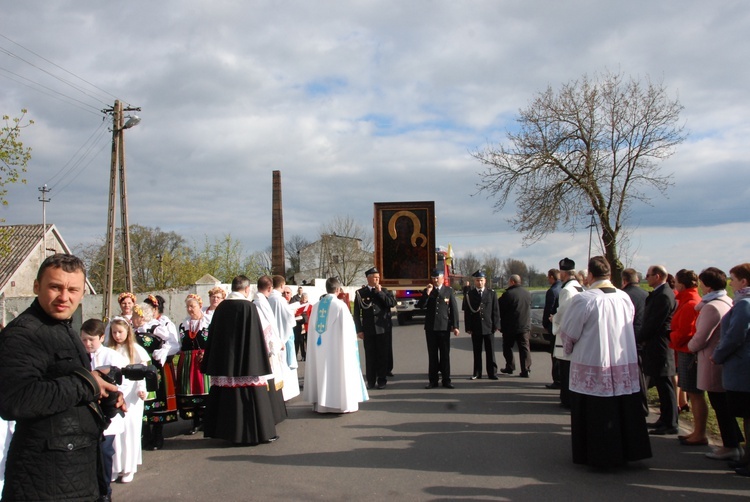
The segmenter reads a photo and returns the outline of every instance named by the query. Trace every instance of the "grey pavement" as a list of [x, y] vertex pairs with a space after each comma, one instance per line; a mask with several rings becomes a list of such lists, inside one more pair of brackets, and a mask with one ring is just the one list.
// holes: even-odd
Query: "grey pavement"
[[[370, 398], [355, 414], [319, 415], [312, 412], [310, 405], [297, 398], [287, 404], [289, 418], [278, 426], [279, 441], [252, 447], [236, 447], [219, 440], [182, 435], [190, 427], [186, 421], [171, 425], [164, 450], [143, 452], [143, 463], [131, 484], [113, 484], [113, 501], [163, 500], [360, 500], [596, 500], [749, 499], [750, 478], [740, 478], [726, 468], [726, 463], [704, 458], [709, 447], [684, 447], [672, 436], [651, 438], [654, 457], [605, 474], [572, 463], [570, 449], [570, 417], [558, 404], [557, 392], [544, 387], [550, 380], [550, 358], [547, 352], [534, 351], [531, 379], [502, 375], [498, 381], [468, 379], [472, 369], [471, 342], [465, 333], [452, 340], [451, 357], [454, 389], [423, 389], [427, 381], [427, 355], [421, 324], [394, 327], [395, 376], [383, 390], [370, 390]], [[498, 366], [503, 367], [500, 337], [495, 340]], [[299, 376], [304, 376], [304, 363], [300, 363]]]

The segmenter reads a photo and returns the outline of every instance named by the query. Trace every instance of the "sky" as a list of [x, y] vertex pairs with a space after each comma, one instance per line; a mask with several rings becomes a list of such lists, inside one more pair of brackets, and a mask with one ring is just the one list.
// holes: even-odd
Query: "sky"
[[[667, 198], [653, 192], [651, 203], [634, 205], [628, 223], [629, 238], [622, 260], [640, 270], [659, 262], [672, 271], [717, 266], [726, 270], [750, 259], [750, 170], [747, 165], [750, 122], [750, 34], [750, 3], [739, 1], [462, 1], [206, 1], [182, 0], [111, 2], [81, 0], [4, 2], [0, 19], [0, 113], [16, 117], [24, 107], [35, 124], [22, 131], [22, 141], [33, 149], [25, 184], [9, 186], [8, 205], [0, 210], [6, 224], [41, 224], [43, 209], [38, 188], [48, 184], [46, 222], [55, 224], [73, 249], [102, 240], [106, 234], [112, 118], [102, 112], [118, 100], [140, 109], [141, 124], [125, 132], [129, 222], [176, 232], [197, 245], [230, 235], [250, 254], [271, 245], [272, 170], [281, 170], [285, 239], [297, 235], [315, 241], [323, 224], [344, 215], [371, 230], [374, 202], [436, 201], [436, 244], [452, 247], [458, 258], [468, 253], [520, 259], [544, 272], [566, 255], [584, 267], [590, 243], [588, 228], [562, 229], [529, 246], [508, 222], [516, 210], [513, 200], [497, 213], [492, 199], [476, 191], [482, 166], [471, 155], [489, 145], [507, 144], [507, 133], [515, 128], [518, 114], [538, 93], [588, 75], [610, 71], [661, 83], [684, 107], [680, 120], [688, 137], [659, 168], [673, 175]], [[594, 235], [592, 255], [599, 253]]]

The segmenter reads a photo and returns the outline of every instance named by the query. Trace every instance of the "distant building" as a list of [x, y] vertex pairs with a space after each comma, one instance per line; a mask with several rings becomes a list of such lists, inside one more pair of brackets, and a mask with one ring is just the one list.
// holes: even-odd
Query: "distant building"
[[340, 236], [335, 234], [321, 235], [321, 239], [301, 249], [299, 253], [300, 261], [300, 271], [294, 275], [295, 284], [311, 284], [317, 278], [338, 277], [345, 286], [358, 285], [365, 282], [364, 272], [373, 266], [373, 253], [366, 251], [362, 249], [362, 240], [358, 238]]

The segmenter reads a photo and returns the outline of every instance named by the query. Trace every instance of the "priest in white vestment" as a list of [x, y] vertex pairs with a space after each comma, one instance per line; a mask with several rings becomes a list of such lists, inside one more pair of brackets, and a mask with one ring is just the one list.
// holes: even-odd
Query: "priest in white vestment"
[[314, 306], [310, 315], [307, 356], [306, 360], [303, 399], [312, 403], [314, 412], [323, 413], [348, 413], [357, 411], [360, 403], [369, 399], [361, 369], [357, 336], [354, 321], [348, 306], [336, 297], [340, 290], [340, 281], [334, 277], [326, 281], [327, 294]]
[[641, 402], [637, 351], [633, 326], [634, 308], [629, 296], [624, 292], [615, 288], [609, 280], [611, 267], [603, 256], [592, 257], [588, 264], [590, 289], [572, 297], [559, 331], [566, 355], [570, 355], [570, 370], [569, 383], [571, 407], [571, 431], [574, 463], [587, 464], [596, 468], [609, 468], [621, 466], [626, 462], [644, 459], [652, 456], [644, 412]]
[[[269, 339], [268, 331], [272, 330], [269, 347], [269, 354], [278, 390], [280, 384], [284, 401], [288, 401], [300, 394], [299, 381], [296, 370], [289, 367], [286, 354], [286, 345], [279, 330], [280, 325], [277, 320], [272, 306], [268, 299], [273, 293], [273, 283], [271, 278], [263, 275], [258, 282], [258, 291], [255, 296], [254, 302], [260, 315], [261, 321], [266, 338]], [[292, 314], [292, 325], [295, 324]]]

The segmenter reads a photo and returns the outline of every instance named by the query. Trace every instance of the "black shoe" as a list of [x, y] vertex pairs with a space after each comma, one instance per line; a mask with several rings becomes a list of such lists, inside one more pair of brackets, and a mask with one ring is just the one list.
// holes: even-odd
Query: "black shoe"
[[554, 382], [550, 384], [546, 384], [545, 387], [548, 389], [556, 390], [561, 388], [560, 384], [556, 382]]
[[455, 388], [453, 384], [449, 383], [444, 383], [441, 385], [445, 388], [449, 389], [453, 389]]
[[657, 428], [650, 431], [649, 434], [654, 435], [669, 435], [678, 434], [679, 430], [675, 427], [669, 427], [663, 426]]
[[749, 466], [747, 460], [743, 459], [739, 460], [740, 461], [732, 460], [728, 461], [728, 467], [732, 469], [740, 468]]
[[388, 372], [387, 375], [389, 377], [394, 377], [394, 374], [392, 372]]
[[750, 477], [750, 468], [746, 467], [741, 467], [735, 468], [735, 472], [736, 474], [741, 476]]
[[650, 429], [656, 429], [665, 427], [663, 423], [657, 420], [656, 422], [651, 423], [647, 423], [647, 428]]
[[279, 438], [279, 436], [277, 435], [267, 440], [263, 441], [264, 444], [271, 443], [277, 441]]
[[473, 375], [468, 379], [470, 380], [474, 380], [481, 379], [481, 375], [475, 375], [477, 374]]
[[386, 383], [380, 383], [376, 385], [376, 389], [384, 389], [386, 387]]
[[500, 372], [506, 374], [513, 374], [514, 369], [508, 368], [507, 367], [502, 369], [501, 368]]
[[432, 389], [437, 387], [438, 385], [435, 383], [429, 383], [423, 388], [428, 389]]
[[530, 371], [522, 371], [519, 375], [519, 377], [524, 378], [529, 378], [530, 374]]
[[496, 375], [492, 375], [487, 377], [489, 378], [487, 379], [494, 380], [498, 380], [498, 376]]

